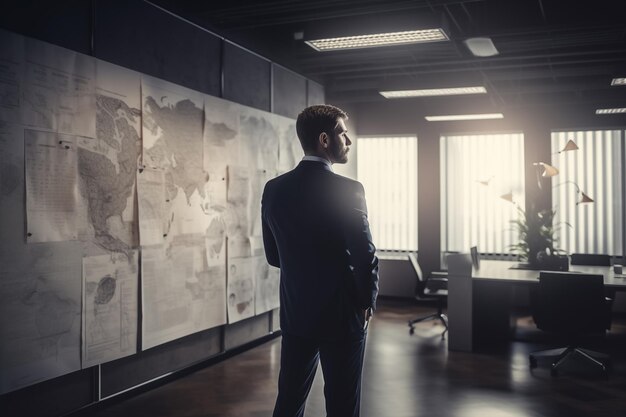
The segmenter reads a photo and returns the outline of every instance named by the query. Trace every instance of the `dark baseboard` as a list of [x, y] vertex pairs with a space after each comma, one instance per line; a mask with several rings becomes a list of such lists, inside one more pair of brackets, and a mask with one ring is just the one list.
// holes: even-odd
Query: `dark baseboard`
[[108, 397], [66, 414], [65, 417], [88, 417], [97, 411], [161, 386], [200, 370], [218, 363], [263, 344], [282, 335], [281, 329], [260, 338], [232, 349], [225, 351], [180, 370], [174, 372], [166, 376], [135, 387], [116, 395]]

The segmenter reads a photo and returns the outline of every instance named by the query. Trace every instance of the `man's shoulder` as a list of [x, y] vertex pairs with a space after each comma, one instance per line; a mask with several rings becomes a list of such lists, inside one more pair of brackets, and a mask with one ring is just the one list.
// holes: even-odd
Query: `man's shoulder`
[[351, 209], [356, 208], [362, 211], [367, 212], [365, 200], [365, 192], [362, 183], [356, 180], [343, 176], [337, 174], [333, 174], [333, 180], [335, 184], [331, 187], [334, 198], [344, 209]]
[[264, 198], [268, 198], [272, 195], [283, 192], [286, 192], [286, 190], [293, 188], [294, 184], [293, 178], [295, 174], [293, 170], [284, 173], [279, 175], [267, 181], [264, 187], [263, 194]]
[[266, 182], [266, 188], [274, 186], [279, 183], [283, 181], [292, 175], [293, 171], [289, 171], [285, 173], [283, 173], [271, 179]]
[[351, 190], [357, 192], [363, 192], [364, 187], [363, 187], [362, 183], [358, 181], [348, 177], [333, 173], [332, 177], [342, 189], [347, 190]]

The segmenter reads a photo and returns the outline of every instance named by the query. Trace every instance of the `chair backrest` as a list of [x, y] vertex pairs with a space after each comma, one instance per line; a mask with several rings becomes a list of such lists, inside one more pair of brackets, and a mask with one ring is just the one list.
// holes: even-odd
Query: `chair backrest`
[[480, 255], [477, 246], [472, 246], [470, 249], [470, 253], [472, 261], [472, 264], [475, 270], [480, 268]]
[[461, 252], [455, 251], [445, 251], [441, 252], [440, 266], [443, 271], [447, 271], [448, 269], [448, 264], [447, 259], [449, 255], [459, 254]]
[[607, 311], [604, 293], [603, 275], [596, 275], [562, 272], [541, 272], [538, 286], [531, 294], [531, 306], [534, 320], [540, 329], [548, 331], [569, 334], [600, 332], [606, 329], [606, 324], [611, 321], [607, 317]]
[[418, 261], [417, 258], [417, 254], [413, 253], [409, 253], [408, 256], [411, 263], [416, 273], [419, 282], [425, 282], [425, 278]]
[[603, 266], [611, 266], [611, 259], [610, 255], [598, 254], [586, 254], [573, 253], [571, 256], [570, 263], [573, 265]]
[[447, 277], [447, 273], [438, 272], [434, 272], [428, 277], [425, 276], [421, 268], [417, 259], [417, 255], [411, 252], [408, 257], [413, 268], [416, 274], [417, 279], [415, 287], [415, 296], [417, 300], [428, 299], [432, 299], [432, 297], [443, 297], [447, 296], [447, 285], [448, 281]]

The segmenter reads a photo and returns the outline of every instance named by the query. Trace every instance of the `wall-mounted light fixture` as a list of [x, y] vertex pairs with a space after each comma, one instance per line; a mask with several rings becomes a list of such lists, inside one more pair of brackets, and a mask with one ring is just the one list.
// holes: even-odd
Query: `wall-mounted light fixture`
[[537, 185], [539, 189], [542, 189], [542, 183], [541, 178], [547, 178], [555, 176], [559, 174], [559, 170], [555, 167], [543, 162], [536, 162], [532, 164], [537, 169], [535, 169], [537, 180]]
[[500, 196], [499, 197], [499, 198], [508, 202], [515, 206], [518, 210], [522, 210], [522, 209], [518, 203], [516, 202], [512, 191], [509, 192], [504, 194]]
[[580, 200], [577, 199], [576, 205], [588, 203], [592, 203], [595, 201], [590, 197], [586, 194], [586, 193], [582, 191], [578, 184], [573, 181], [568, 180], [558, 184], [553, 187], [554, 188], [567, 184], [573, 184], [576, 189], [576, 193], [581, 195], [581, 196]]
[[562, 152], [578, 150], [579, 149], [576, 143], [571, 139], [570, 138], [562, 150], [556, 153], [562, 153]]
[[515, 204], [513, 197], [513, 195], [512, 191], [507, 193], [506, 193], [500, 196], [500, 198], [511, 203]]
[[489, 179], [483, 180], [477, 180], [478, 183], [484, 186], [488, 187], [490, 182], [495, 176], [493, 175], [488, 178]]
[[538, 167], [537, 171], [541, 170], [541, 168], [543, 168], [543, 172], [541, 174], [542, 177], [551, 177], [555, 176], [559, 174], [559, 170], [555, 167], [543, 162], [536, 162], [538, 163], [533, 163], [534, 166]]

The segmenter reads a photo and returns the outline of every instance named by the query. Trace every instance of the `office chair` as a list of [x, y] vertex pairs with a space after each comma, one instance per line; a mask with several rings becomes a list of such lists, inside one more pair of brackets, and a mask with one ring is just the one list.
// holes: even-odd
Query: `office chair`
[[440, 262], [442, 271], [446, 271], [448, 270], [447, 259], [448, 255], [458, 254], [461, 252], [457, 251], [442, 251], [441, 253], [441, 257]]
[[[571, 265], [601, 266], [611, 266], [611, 256], [602, 254], [585, 254], [573, 253], [570, 257], [570, 261]], [[605, 296], [610, 298], [615, 299], [616, 294], [614, 289], [605, 288]]]
[[537, 358], [554, 358], [551, 368], [551, 376], [556, 376], [561, 365], [575, 356], [579, 357], [596, 366], [606, 375], [609, 356], [601, 353], [592, 351], [579, 347], [579, 341], [583, 335], [592, 334], [604, 334], [611, 326], [611, 308], [612, 300], [605, 297], [604, 290], [603, 276], [574, 273], [558, 272], [541, 272], [538, 285], [531, 290], [531, 308], [534, 320], [538, 328], [545, 331], [560, 334], [567, 338], [568, 347], [531, 353], [529, 357], [530, 369], [537, 367]]
[[573, 265], [603, 266], [611, 266], [611, 259], [610, 255], [596, 254], [586, 254], [573, 253], [571, 256], [570, 263]]
[[421, 317], [416, 318], [407, 322], [410, 329], [410, 334], [414, 334], [415, 326], [416, 323], [432, 319], [439, 319], [445, 327], [442, 337], [443, 340], [448, 329], [448, 318], [443, 312], [444, 301], [447, 299], [448, 294], [447, 285], [448, 279], [444, 276], [435, 276], [425, 279], [418, 262], [416, 254], [410, 253], [409, 259], [416, 273], [417, 277], [415, 299], [419, 301], [431, 301], [435, 300], [437, 303], [437, 312]]

